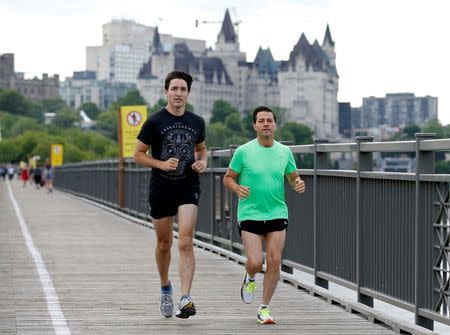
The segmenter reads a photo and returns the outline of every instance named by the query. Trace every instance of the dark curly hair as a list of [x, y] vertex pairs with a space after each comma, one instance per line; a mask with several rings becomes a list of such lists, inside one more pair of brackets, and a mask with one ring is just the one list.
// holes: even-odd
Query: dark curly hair
[[171, 80], [176, 79], [180, 79], [184, 80], [187, 84], [188, 92], [190, 92], [193, 79], [191, 75], [185, 72], [181, 71], [173, 71], [169, 73], [168, 73], [165, 79], [165, 90], [168, 90]]

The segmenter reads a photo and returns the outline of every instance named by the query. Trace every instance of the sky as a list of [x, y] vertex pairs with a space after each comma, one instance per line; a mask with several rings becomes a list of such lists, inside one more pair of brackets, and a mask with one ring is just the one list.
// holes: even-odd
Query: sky
[[363, 97], [383, 97], [388, 93], [408, 92], [420, 96], [430, 95], [438, 98], [438, 117], [443, 124], [450, 124], [450, 84], [449, 48], [450, 22], [444, 0], [236, 0], [172, 0], [168, 1], [134, 0], [121, 1], [115, 0], [0, 0], [0, 53], [15, 53], [15, 70], [25, 73], [26, 78], [42, 77], [42, 73], [59, 74], [61, 79], [72, 75], [73, 71], [85, 70], [85, 47], [102, 45], [102, 25], [114, 19], [131, 19], [148, 26], [158, 26], [160, 33], [205, 40], [208, 47], [214, 47], [220, 27], [220, 23], [201, 24], [195, 28], [195, 21], [221, 21], [228, 7], [233, 21], [241, 21], [238, 27], [240, 50], [246, 53], [247, 61], [253, 61], [259, 47], [270, 48], [275, 60], [286, 60], [303, 32], [311, 44], [316, 39], [322, 43], [327, 23], [329, 24], [336, 51], [336, 64], [339, 77], [338, 102], [351, 102], [353, 107], [361, 107]]

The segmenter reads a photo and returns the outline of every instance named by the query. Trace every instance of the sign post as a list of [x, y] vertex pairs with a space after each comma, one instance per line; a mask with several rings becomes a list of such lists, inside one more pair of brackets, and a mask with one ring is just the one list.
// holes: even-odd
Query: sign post
[[52, 144], [51, 147], [51, 164], [53, 167], [58, 166], [63, 164], [63, 145], [59, 144]]
[[143, 105], [136, 106], [121, 106], [118, 110], [118, 132], [119, 154], [118, 179], [118, 204], [120, 208], [125, 208], [125, 158], [133, 157], [136, 142], [136, 138], [144, 122], [147, 118], [147, 106]]

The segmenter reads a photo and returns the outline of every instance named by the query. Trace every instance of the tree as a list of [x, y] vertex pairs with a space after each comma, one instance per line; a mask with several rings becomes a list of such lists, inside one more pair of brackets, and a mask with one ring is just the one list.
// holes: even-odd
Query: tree
[[206, 128], [206, 143], [208, 147], [217, 147], [224, 148], [227, 138], [229, 138], [232, 134], [230, 130], [222, 123], [218, 122], [215, 123], [211, 124], [209, 124]]
[[2, 110], [15, 115], [26, 116], [32, 116], [33, 114], [30, 102], [21, 94], [18, 92], [13, 90], [5, 89], [0, 92], [0, 110]]
[[63, 128], [69, 128], [73, 126], [75, 122], [79, 121], [79, 117], [72, 109], [68, 107], [64, 107], [56, 112], [55, 118], [53, 119], [52, 124], [53, 124], [58, 127]]
[[226, 127], [234, 133], [236, 133], [240, 135], [242, 135], [243, 130], [243, 126], [241, 118], [239, 114], [237, 113], [231, 113], [226, 117], [225, 122]]
[[117, 130], [118, 124], [118, 115], [117, 111], [113, 109], [108, 110], [103, 112], [98, 116], [97, 121], [95, 128], [99, 130], [101, 134], [116, 141], [118, 137], [118, 128]]
[[126, 95], [120, 98], [115, 102], [111, 105], [114, 107], [112, 108], [116, 110], [121, 106], [144, 105], [148, 105], [147, 104], [145, 100], [140, 94], [138, 90], [134, 89], [135, 90], [130, 90]]
[[[286, 122], [282, 128], [280, 129], [282, 134], [284, 133], [291, 134], [293, 137], [293, 141], [295, 145], [309, 144], [313, 143], [313, 141], [312, 137], [313, 133], [311, 129], [307, 126], [303, 124], [294, 122]], [[288, 140], [292, 140], [290, 139], [285, 139]]]
[[93, 120], [97, 119], [97, 118], [101, 111], [95, 103], [91, 102], [85, 102], [78, 108], [78, 112], [83, 111], [87, 114], [87, 116]]
[[13, 137], [18, 136], [24, 133], [25, 131], [30, 130], [34, 130], [38, 131], [39, 130], [43, 131], [44, 130], [44, 126], [36, 122], [36, 120], [31, 118], [27, 118], [23, 117], [25, 118], [19, 118], [10, 129], [10, 136]]
[[422, 130], [422, 132], [427, 133], [435, 133], [437, 138], [445, 138], [447, 133], [446, 130], [439, 121], [440, 120], [434, 119], [429, 121], [425, 124], [425, 125]]
[[406, 126], [405, 127], [402, 132], [404, 135], [406, 140], [407, 139], [415, 139], [415, 134], [420, 132], [421, 131], [419, 126], [415, 124], [410, 124]]
[[64, 100], [58, 97], [54, 97], [56, 98], [52, 98], [44, 99], [40, 102], [44, 113], [55, 113], [59, 110], [63, 108], [68, 106]]
[[213, 105], [212, 114], [211, 118], [209, 122], [211, 124], [218, 122], [225, 122], [225, 120], [229, 115], [234, 113], [239, 114], [239, 112], [228, 102], [224, 100], [216, 100]]

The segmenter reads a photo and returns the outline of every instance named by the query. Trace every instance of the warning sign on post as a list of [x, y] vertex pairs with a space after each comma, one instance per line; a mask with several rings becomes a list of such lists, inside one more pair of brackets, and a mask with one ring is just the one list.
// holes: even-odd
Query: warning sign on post
[[51, 162], [52, 166], [58, 166], [63, 164], [63, 145], [59, 144], [52, 144], [51, 147]]
[[147, 106], [143, 105], [139, 105], [137, 106], [121, 106], [119, 110], [119, 143], [121, 150], [121, 157], [125, 158], [134, 156], [133, 155], [136, 143], [136, 138], [143, 124], [147, 118]]

